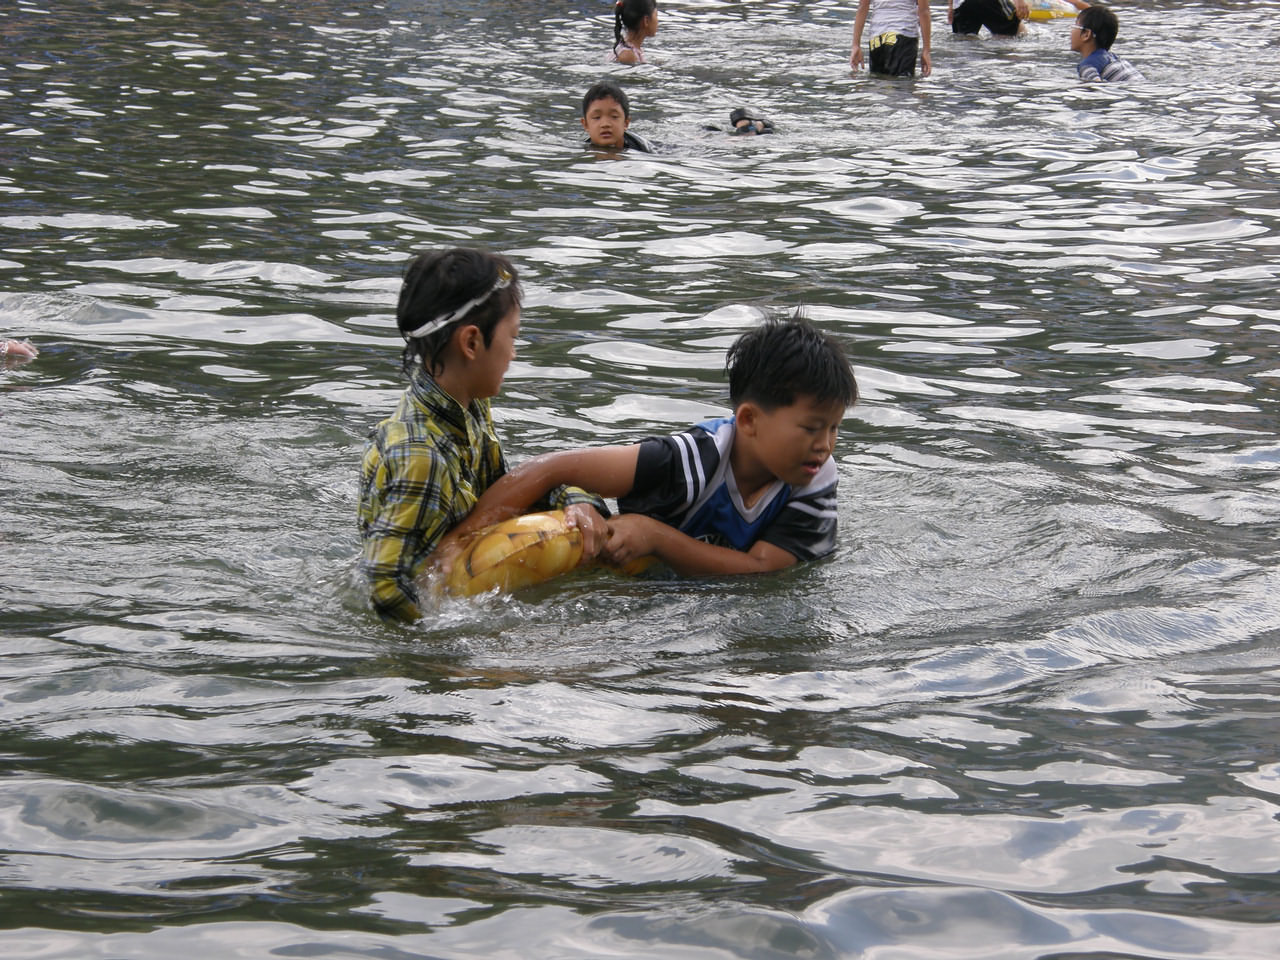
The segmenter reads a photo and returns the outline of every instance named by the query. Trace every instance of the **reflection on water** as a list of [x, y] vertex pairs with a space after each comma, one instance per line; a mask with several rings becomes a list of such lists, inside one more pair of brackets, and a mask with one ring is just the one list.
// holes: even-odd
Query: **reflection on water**
[[[38, 361], [0, 372], [3, 685], [2, 943], [10, 956], [559, 956], [1271, 957], [1277, 916], [1277, 525], [1280, 521], [1275, 216], [1279, 87], [1271, 5], [1181, 3], [1121, 8], [1121, 50], [1150, 81], [1124, 88], [1077, 85], [1063, 21], [1037, 24], [1020, 41], [952, 37], [935, 10], [935, 76], [912, 85], [848, 75], [852, 8], [841, 2], [668, 1], [646, 66], [623, 72], [636, 130], [662, 146], [657, 154], [603, 159], [582, 150], [576, 110], [612, 39], [607, 2], [112, 2], [89, 18], [67, 6], [20, 0], [0, 13], [0, 334], [31, 338]], [[376, 623], [353, 580], [355, 468], [363, 438], [401, 389], [393, 301], [408, 250], [453, 242], [488, 245], [513, 256], [529, 292], [520, 352], [495, 413], [511, 456], [661, 432], [724, 411], [723, 350], [767, 311], [800, 307], [850, 345], [864, 396], [840, 440], [842, 545], [832, 560], [758, 581], [630, 581], [595, 571], [518, 596], [449, 603], [412, 630]], [[775, 121], [777, 136], [737, 140], [708, 129], [740, 104]]]

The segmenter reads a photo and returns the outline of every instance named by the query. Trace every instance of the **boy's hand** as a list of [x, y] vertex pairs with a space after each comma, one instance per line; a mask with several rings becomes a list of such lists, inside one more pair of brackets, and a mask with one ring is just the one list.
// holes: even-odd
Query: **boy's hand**
[[429, 577], [438, 577], [442, 581], [447, 578], [457, 557], [473, 537], [456, 535], [456, 528], [440, 540], [430, 555], [426, 570]]
[[581, 530], [583, 541], [583, 560], [594, 559], [604, 547], [609, 536], [608, 523], [594, 507], [587, 503], [571, 504], [565, 510], [567, 526]]
[[608, 521], [608, 541], [603, 550], [604, 559], [610, 563], [621, 565], [635, 559], [655, 553], [653, 533], [656, 525], [660, 526], [660, 522], [641, 514], [623, 514]]
[[921, 71], [921, 77], [927, 77], [931, 75], [931, 56], [929, 50], [923, 50], [920, 55]]
[[860, 44], [853, 48], [851, 55], [850, 62], [851, 70], [855, 72], [859, 70], [863, 64], [863, 52]]

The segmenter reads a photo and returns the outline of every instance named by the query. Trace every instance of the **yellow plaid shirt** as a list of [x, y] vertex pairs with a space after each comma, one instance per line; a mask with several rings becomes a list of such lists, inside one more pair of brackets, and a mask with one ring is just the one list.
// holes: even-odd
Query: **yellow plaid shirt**
[[[379, 424], [369, 437], [362, 460], [358, 522], [362, 540], [362, 569], [369, 582], [373, 607], [386, 619], [415, 620], [419, 615], [416, 583], [435, 547], [445, 534], [465, 518], [485, 490], [506, 472], [506, 463], [493, 426], [489, 399], [477, 400], [466, 410], [418, 366], [393, 415]], [[577, 488], [560, 487], [549, 500], [559, 509], [574, 503], [590, 503], [605, 516], [609, 515], [602, 499]]]

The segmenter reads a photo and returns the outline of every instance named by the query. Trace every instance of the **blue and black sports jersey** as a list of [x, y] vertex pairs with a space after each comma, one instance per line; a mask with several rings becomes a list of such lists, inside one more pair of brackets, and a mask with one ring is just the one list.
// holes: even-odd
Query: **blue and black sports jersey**
[[750, 508], [743, 504], [729, 461], [736, 427], [733, 417], [705, 421], [683, 433], [641, 441], [633, 490], [618, 500], [620, 512], [641, 513], [662, 521], [695, 538], [746, 552], [758, 539], [773, 544], [803, 561], [818, 558], [834, 550], [837, 521], [837, 471], [834, 459], [828, 459], [812, 482], [800, 489], [777, 480], [764, 491]]

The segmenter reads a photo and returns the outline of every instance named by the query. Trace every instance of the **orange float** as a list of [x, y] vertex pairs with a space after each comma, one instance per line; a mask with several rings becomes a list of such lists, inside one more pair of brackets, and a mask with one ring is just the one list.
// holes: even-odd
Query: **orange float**
[[508, 591], [534, 585], [564, 574], [578, 566], [583, 554], [582, 534], [577, 528], [568, 526], [564, 511], [557, 510], [518, 516], [495, 524], [476, 533], [453, 561], [445, 585], [447, 592], [457, 596], [469, 596], [493, 590]]

